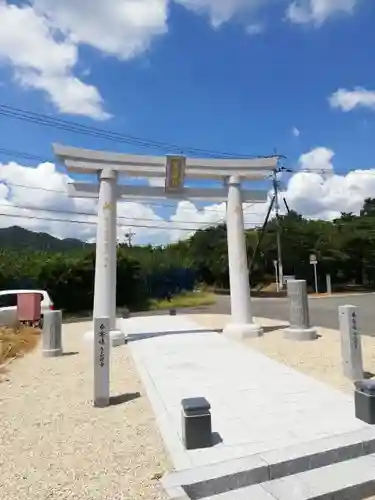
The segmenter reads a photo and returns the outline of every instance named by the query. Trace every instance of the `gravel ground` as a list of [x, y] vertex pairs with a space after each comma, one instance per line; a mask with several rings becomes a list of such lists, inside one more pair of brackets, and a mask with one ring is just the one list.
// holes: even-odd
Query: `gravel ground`
[[[353, 384], [343, 376], [342, 368], [341, 347], [339, 331], [320, 327], [317, 329], [320, 336], [317, 340], [309, 342], [301, 342], [284, 339], [283, 330], [287, 323], [280, 321], [262, 318], [255, 318], [255, 322], [265, 327], [265, 335], [261, 337], [244, 341], [244, 345], [251, 347], [274, 359], [343, 391], [353, 393]], [[375, 337], [362, 336], [362, 346], [364, 369], [368, 372], [368, 376], [375, 374]], [[206, 315], [195, 315], [193, 320], [204, 326], [217, 329], [223, 328], [229, 321], [229, 315]]]
[[53, 500], [57, 499], [82, 500], [114, 500], [129, 499], [165, 500], [165, 495], [156, 479], [171, 469], [149, 402], [142, 393], [142, 387], [131, 358], [130, 352], [126, 346], [113, 349], [111, 368], [111, 395], [116, 396], [111, 407], [103, 409], [92, 408], [92, 368], [90, 350], [82, 340], [82, 333], [88, 329], [88, 323], [64, 325], [64, 350], [68, 354], [60, 358], [42, 359], [40, 345], [34, 352], [10, 365], [6, 380], [0, 386], [0, 498], [5, 500]]

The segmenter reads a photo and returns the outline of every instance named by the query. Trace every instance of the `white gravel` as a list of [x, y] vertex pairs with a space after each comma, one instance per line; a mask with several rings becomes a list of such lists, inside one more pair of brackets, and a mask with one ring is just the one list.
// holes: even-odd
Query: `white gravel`
[[145, 396], [127, 345], [112, 350], [111, 379], [111, 395], [116, 396], [141, 392], [141, 396], [104, 409], [92, 408], [92, 362], [90, 349], [82, 340], [82, 334], [90, 327], [87, 323], [64, 325], [64, 352], [80, 352], [53, 359], [42, 358], [40, 347], [11, 365], [6, 381], [0, 384], [0, 500], [56, 500], [60, 499], [79, 500], [104, 500], [137, 499], [160, 500], [167, 499], [156, 478], [162, 475], [171, 468], [148, 401]]
[[[257, 350], [270, 357], [314, 378], [324, 382], [333, 387], [348, 393], [353, 393], [353, 383], [343, 375], [340, 332], [336, 330], [318, 327], [319, 339], [309, 342], [302, 342], [285, 339], [283, 329], [288, 323], [281, 321], [263, 318], [254, 318], [255, 322], [264, 327], [265, 331], [264, 336], [245, 340], [243, 344]], [[362, 345], [364, 369], [367, 373], [367, 376], [375, 374], [375, 337], [362, 336]], [[219, 315], [194, 315], [195, 321], [205, 327], [219, 329], [224, 327], [230, 320], [230, 316], [217, 314]]]

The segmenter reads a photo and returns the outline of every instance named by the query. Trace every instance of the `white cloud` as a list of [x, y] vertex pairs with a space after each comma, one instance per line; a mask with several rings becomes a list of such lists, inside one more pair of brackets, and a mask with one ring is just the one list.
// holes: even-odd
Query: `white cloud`
[[340, 216], [340, 212], [352, 212], [358, 214], [366, 197], [375, 197], [375, 169], [370, 170], [358, 170], [350, 172], [346, 175], [332, 175], [327, 178], [319, 174], [311, 173], [297, 173], [290, 180], [286, 194], [289, 205], [293, 209], [307, 217], [327, 219], [332, 219]]
[[301, 24], [312, 23], [318, 26], [321, 25], [331, 17], [339, 13], [352, 14], [356, 5], [358, 4], [358, 0], [296, 0], [289, 4], [286, 12], [286, 16], [291, 22]]
[[295, 137], [299, 137], [300, 135], [300, 131], [297, 127], [293, 127], [292, 132], [293, 136]]
[[255, 23], [248, 25], [245, 29], [246, 33], [251, 36], [259, 35], [263, 33], [265, 29], [264, 25], [260, 23]]
[[117, 56], [122, 59], [128, 59], [137, 55], [148, 49], [151, 41], [155, 36], [163, 34], [167, 31], [168, 0], [78, 0], [33, 0], [36, 11], [47, 17], [51, 25], [56, 27], [64, 33], [67, 38], [76, 44], [87, 44], [105, 53]]
[[96, 88], [83, 82], [73, 75], [73, 70], [78, 60], [77, 47], [68, 40], [59, 40], [57, 35], [44, 17], [37, 14], [31, 6], [21, 7], [0, 2], [0, 17], [2, 25], [0, 32], [0, 60], [9, 63], [14, 67], [16, 79], [24, 85], [46, 91], [60, 111], [69, 113], [87, 115], [101, 120], [108, 117], [102, 107], [102, 98]]
[[[233, 19], [239, 19], [246, 27], [247, 34], [254, 35], [263, 32], [263, 25], [258, 22], [257, 15], [260, 10], [289, 0], [81, 0], [29, 0], [20, 5], [8, 0], [0, 0], [0, 63], [5, 62], [13, 67], [16, 79], [23, 86], [40, 90], [46, 93], [60, 112], [86, 116], [102, 120], [109, 118], [109, 113], [105, 111], [102, 97], [97, 87], [82, 80], [90, 76], [89, 68], [85, 67], [79, 74], [77, 69], [82, 67], [79, 57], [81, 46], [90, 46], [104, 54], [123, 60], [128, 60], [142, 54], [149, 49], [154, 39], [168, 32], [168, 16], [170, 3], [177, 3], [198, 14], [207, 15], [214, 28]], [[297, 0], [290, 3], [287, 14], [290, 20], [297, 22], [312, 22], [320, 24], [337, 12], [352, 12], [357, 0]]]
[[358, 214], [366, 197], [375, 197], [375, 169], [350, 171], [345, 175], [337, 175], [334, 171], [333, 159], [336, 154], [331, 149], [324, 147], [318, 147], [300, 156], [299, 161], [301, 171], [292, 176], [289, 182], [285, 193], [289, 206], [293, 209], [307, 217], [327, 219], [327, 220], [339, 217], [341, 212], [352, 212]]
[[353, 90], [339, 89], [329, 97], [329, 102], [332, 108], [340, 108], [342, 111], [347, 112], [360, 107], [375, 110], [375, 91], [367, 90], [361, 87], [357, 87]]
[[[41, 164], [36, 168], [25, 167], [16, 163], [12, 162], [7, 164], [0, 164], [0, 227], [7, 227], [15, 225], [21, 226], [34, 231], [42, 231], [47, 232], [59, 238], [73, 237], [87, 241], [95, 241], [96, 231], [96, 216], [83, 215], [89, 213], [95, 214], [97, 210], [97, 201], [90, 199], [73, 199], [68, 197], [67, 190], [67, 185], [71, 180], [68, 175], [59, 172], [52, 163]], [[136, 236], [135, 241], [144, 242], [145, 240], [159, 242], [168, 237], [168, 232], [160, 230], [159, 226], [166, 225], [165, 221], [148, 206], [139, 203], [119, 202], [118, 207], [119, 224], [118, 235], [120, 240], [124, 240], [124, 235], [135, 223], [149, 228], [135, 228]], [[70, 220], [80, 221], [80, 223], [64, 222]], [[58, 221], [42, 220], [46, 219], [59, 219]], [[22, 217], [11, 217], [12, 214]], [[27, 209], [17, 208], [27, 206]], [[157, 225], [157, 229], [152, 228]]]
[[148, 180], [148, 184], [151, 186], [156, 187], [164, 187], [165, 185], [165, 179], [162, 177], [157, 177], [153, 178], [149, 178]]
[[299, 163], [301, 170], [306, 171], [320, 173], [332, 173], [334, 169], [332, 162], [332, 160], [335, 154], [332, 150], [325, 147], [317, 147], [309, 152], [301, 155], [299, 159]]
[[17, 81], [24, 86], [45, 91], [60, 112], [88, 116], [95, 119], [107, 119], [110, 115], [104, 110], [102, 97], [95, 86], [87, 84], [75, 74], [79, 58], [79, 46], [85, 44], [95, 48], [106, 54], [112, 55], [124, 60], [137, 56], [148, 49], [153, 38], [166, 32], [167, 28], [168, 0], [82, 0], [78, 2], [74, 0], [31, 0], [29, 5], [19, 6], [0, 0], [0, 18], [3, 26], [0, 32], [0, 62], [4, 61], [13, 67]]
[[[288, 4], [286, 11], [286, 16], [288, 20], [294, 23], [312, 23], [317, 26], [321, 25], [330, 18], [341, 13], [348, 14], [352, 14], [360, 0], [173, 0], [183, 5], [188, 9], [198, 13], [202, 13], [208, 15], [213, 26], [217, 27], [235, 17], [244, 14], [246, 20], [253, 18], [262, 9], [269, 8], [280, 3]], [[249, 23], [250, 34], [258, 34], [262, 28], [261, 24], [255, 23]]]
[[[96, 217], [84, 215], [82, 213], [96, 213], [97, 207], [96, 201], [91, 199], [72, 199], [67, 196], [68, 175], [59, 172], [52, 163], [44, 163], [35, 168], [26, 167], [13, 162], [6, 164], [0, 164], [0, 228], [18, 225], [34, 231], [44, 231], [60, 238], [73, 237], [88, 241], [94, 241], [96, 233]], [[291, 208], [308, 217], [330, 219], [339, 216], [341, 212], [359, 212], [366, 197], [375, 197], [375, 170], [354, 170], [345, 175], [335, 175], [333, 164], [334, 152], [326, 147], [320, 147], [301, 155], [299, 162], [301, 170], [290, 178], [286, 190], [282, 193]], [[159, 210], [164, 200], [154, 200], [155, 205], [149, 205], [137, 202], [119, 202], [118, 207], [118, 238], [124, 242], [126, 233], [131, 229], [136, 235], [133, 240], [137, 244], [142, 243], [163, 244], [185, 238], [194, 233], [194, 229], [200, 229], [225, 222], [226, 203], [214, 204], [199, 210], [190, 202], [182, 201], [176, 205], [176, 210], [168, 221], [160, 216]], [[259, 203], [244, 205], [244, 215], [246, 227], [252, 227], [263, 223], [269, 203]], [[78, 220], [82, 223], [73, 223], [69, 220]], [[330, 176], [325, 176], [322, 172], [329, 172]], [[28, 209], [16, 208], [27, 205]], [[46, 219], [59, 219], [58, 221], [42, 220]], [[21, 217], [10, 217], [17, 214]], [[166, 205], [172, 204], [170, 199]]]
[[242, 12], [247, 12], [251, 14], [255, 12], [259, 8], [270, 4], [274, 0], [175, 0], [176, 3], [179, 3], [188, 9], [198, 13], [202, 13], [208, 15], [213, 26], [217, 27], [226, 22], [236, 15]]

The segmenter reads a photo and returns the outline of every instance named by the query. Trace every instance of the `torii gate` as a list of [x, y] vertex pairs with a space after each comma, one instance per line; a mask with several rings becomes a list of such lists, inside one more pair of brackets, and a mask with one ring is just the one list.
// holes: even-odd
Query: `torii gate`
[[[125, 340], [124, 333], [116, 329], [116, 282], [117, 202], [119, 198], [147, 201], [151, 198], [167, 198], [222, 202], [227, 201], [227, 226], [231, 308], [231, 320], [224, 330], [225, 334], [239, 338], [262, 335], [261, 328], [253, 322], [248, 274], [248, 267], [242, 202], [264, 202], [267, 198], [267, 192], [263, 190], [241, 190], [241, 180], [263, 180], [277, 168], [278, 156], [253, 159], [198, 159], [181, 156], [168, 156], [164, 157], [123, 154], [77, 148], [55, 144], [53, 148], [56, 155], [65, 165], [69, 172], [84, 174], [97, 174], [99, 183], [76, 182], [69, 184], [69, 197], [98, 198], [98, 215], [93, 318], [109, 317], [112, 342], [119, 344]], [[141, 178], [165, 178], [165, 187], [117, 185], [118, 175]], [[222, 188], [185, 188], [185, 178], [205, 180], [220, 180], [224, 183]]]

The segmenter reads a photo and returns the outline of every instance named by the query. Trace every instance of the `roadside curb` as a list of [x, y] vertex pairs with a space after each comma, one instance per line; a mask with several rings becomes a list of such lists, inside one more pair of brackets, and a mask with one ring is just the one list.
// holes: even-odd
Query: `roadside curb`
[[368, 295], [375, 295], [375, 292], [354, 292], [350, 293], [336, 293], [328, 294], [324, 293], [320, 294], [308, 294], [308, 298], [317, 299], [332, 298], [343, 297], [354, 297], [358, 296], [360, 297]]

